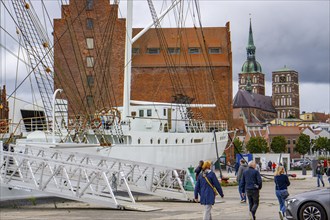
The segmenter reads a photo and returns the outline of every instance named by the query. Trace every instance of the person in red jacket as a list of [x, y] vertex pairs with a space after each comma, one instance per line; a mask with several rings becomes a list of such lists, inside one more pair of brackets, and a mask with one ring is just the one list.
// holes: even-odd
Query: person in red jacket
[[274, 172], [276, 168], [276, 163], [274, 162], [273, 161], [272, 168]]

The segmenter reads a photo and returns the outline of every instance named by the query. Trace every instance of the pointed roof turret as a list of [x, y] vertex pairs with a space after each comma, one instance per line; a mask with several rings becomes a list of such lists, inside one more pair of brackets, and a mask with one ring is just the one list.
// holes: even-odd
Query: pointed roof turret
[[247, 49], [247, 53], [248, 59], [255, 60], [255, 52], [256, 48], [254, 44], [253, 37], [252, 27], [251, 18], [250, 19], [250, 25], [249, 32], [248, 45], [246, 49]]
[[250, 24], [249, 31], [248, 44], [246, 48], [247, 54], [247, 59], [243, 65], [241, 71], [242, 69], [242, 73], [250, 73], [257, 72], [261, 73], [262, 71], [261, 65], [256, 61], [255, 56], [256, 48], [254, 44], [253, 35], [251, 17], [250, 19]]

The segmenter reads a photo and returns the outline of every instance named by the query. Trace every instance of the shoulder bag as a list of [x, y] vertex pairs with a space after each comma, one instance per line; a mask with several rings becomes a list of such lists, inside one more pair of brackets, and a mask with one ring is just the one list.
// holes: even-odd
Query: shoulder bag
[[204, 177], [208, 184], [213, 190], [215, 194], [216, 197], [218, 195], [218, 193], [216, 189], [210, 182], [206, 175], [204, 176], [206, 177]]

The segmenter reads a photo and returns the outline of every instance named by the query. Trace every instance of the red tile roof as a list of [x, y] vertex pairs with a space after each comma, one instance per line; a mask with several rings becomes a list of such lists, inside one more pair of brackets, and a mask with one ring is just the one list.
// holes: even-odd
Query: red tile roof
[[300, 128], [297, 126], [270, 126], [269, 129], [269, 135], [299, 135], [301, 132]]

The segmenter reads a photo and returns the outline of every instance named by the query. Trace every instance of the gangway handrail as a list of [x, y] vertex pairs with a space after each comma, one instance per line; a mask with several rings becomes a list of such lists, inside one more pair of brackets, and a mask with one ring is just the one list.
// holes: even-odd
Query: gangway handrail
[[[0, 159], [0, 182], [5, 185], [12, 187], [19, 187], [51, 193], [57, 196], [85, 202], [94, 202], [103, 203], [115, 208], [121, 207], [128, 203], [135, 205], [135, 200], [131, 189], [137, 192], [169, 198], [180, 199], [185, 201], [189, 201], [193, 200], [193, 194], [185, 191], [183, 181], [189, 180], [189, 178], [181, 178], [178, 170], [173, 168], [138, 162], [126, 160], [121, 160], [108, 157], [84, 154], [73, 152], [71, 148], [66, 149], [62, 148], [50, 148], [60, 144], [44, 144], [43, 148], [40, 144], [19, 143], [15, 145], [10, 145], [8, 151], [1, 151]], [[117, 196], [117, 190], [122, 193]], [[185, 170], [179, 171], [185, 173]]]

